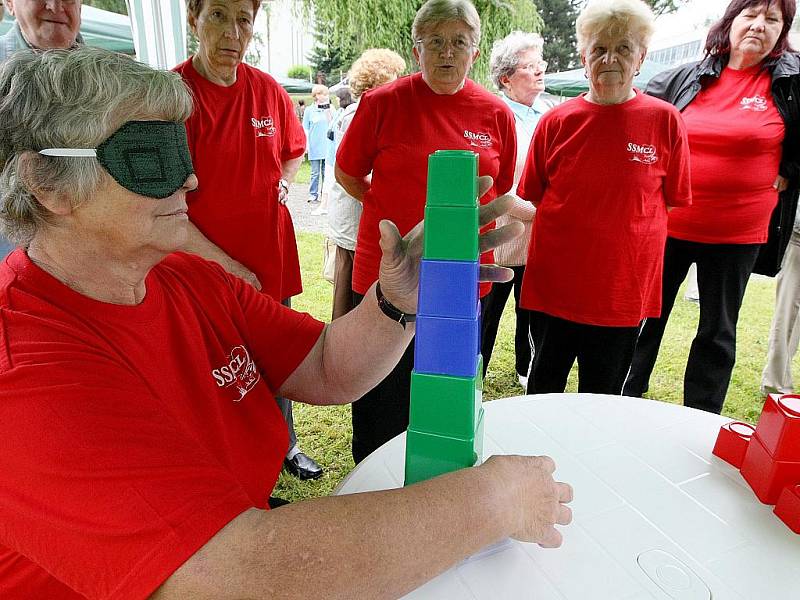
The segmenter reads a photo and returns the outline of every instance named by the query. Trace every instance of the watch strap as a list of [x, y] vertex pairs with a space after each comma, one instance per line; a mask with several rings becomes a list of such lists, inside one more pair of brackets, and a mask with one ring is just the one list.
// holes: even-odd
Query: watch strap
[[380, 282], [378, 282], [376, 288], [376, 295], [378, 304], [382, 312], [391, 319], [401, 324], [404, 329], [406, 328], [406, 324], [409, 323], [414, 322], [416, 318], [416, 314], [405, 313], [396, 307], [387, 300], [383, 294], [381, 289]]

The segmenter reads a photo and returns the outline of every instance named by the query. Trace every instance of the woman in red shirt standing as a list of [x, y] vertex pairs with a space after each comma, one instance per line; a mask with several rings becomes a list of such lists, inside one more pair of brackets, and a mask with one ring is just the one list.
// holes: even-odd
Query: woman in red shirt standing
[[721, 413], [735, 360], [737, 320], [746, 286], [762, 244], [767, 241], [770, 218], [781, 192], [786, 192], [788, 202], [797, 203], [798, 143], [800, 112], [798, 81], [800, 58], [789, 50], [787, 35], [795, 14], [795, 0], [732, 0], [721, 20], [712, 27], [707, 38], [705, 59], [662, 74], [649, 84], [647, 92], [667, 100], [681, 110], [688, 131], [692, 165], [692, 206], [670, 212], [664, 266], [663, 310], [660, 318], [648, 318], [640, 334], [631, 369], [624, 388], [625, 395], [640, 396], [648, 389], [649, 379], [678, 288], [692, 263], [696, 263], [700, 296], [700, 316], [698, 330], [691, 347], [684, 379], [684, 405], [716, 413]]
[[[512, 187], [516, 152], [515, 122], [512, 112], [504, 102], [466, 77], [479, 54], [480, 18], [470, 0], [428, 0], [418, 11], [412, 26], [413, 52], [421, 71], [365, 93], [337, 153], [335, 171], [337, 180], [350, 195], [364, 204], [356, 245], [352, 282], [355, 301], [359, 301], [377, 279], [381, 254], [379, 224], [382, 219], [391, 219], [404, 235], [423, 218], [427, 184], [427, 156], [439, 149], [471, 150], [479, 154], [479, 174], [492, 176], [495, 184], [480, 201], [484, 203], [508, 191]], [[353, 405], [353, 454], [357, 463], [379, 446], [404, 430], [408, 424], [411, 373], [413, 366], [413, 343], [395, 369], [384, 381]], [[492, 253], [485, 253], [482, 262], [493, 262]], [[483, 284], [481, 292], [485, 295], [491, 286]]]
[[577, 358], [579, 368], [579, 392], [619, 394], [632, 357], [641, 320], [660, 314], [662, 260], [668, 207], [689, 205], [690, 197], [687, 138], [677, 109], [633, 89], [633, 79], [641, 64], [653, 29], [653, 12], [640, 0], [594, 0], [582, 11], [576, 23], [578, 44], [591, 91], [544, 113], [537, 127], [517, 192], [521, 198], [531, 201], [537, 208], [522, 289], [522, 307], [532, 310], [531, 329], [535, 351], [532, 373], [528, 380], [528, 393], [564, 392], [569, 371]]

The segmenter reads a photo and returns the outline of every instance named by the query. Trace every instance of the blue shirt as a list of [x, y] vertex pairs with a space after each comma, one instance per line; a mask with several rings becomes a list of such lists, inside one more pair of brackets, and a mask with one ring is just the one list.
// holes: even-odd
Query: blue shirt
[[303, 127], [306, 133], [308, 157], [309, 160], [323, 160], [327, 158], [329, 141], [327, 137], [327, 132], [333, 117], [332, 108], [322, 109], [315, 104], [306, 108], [303, 117]]

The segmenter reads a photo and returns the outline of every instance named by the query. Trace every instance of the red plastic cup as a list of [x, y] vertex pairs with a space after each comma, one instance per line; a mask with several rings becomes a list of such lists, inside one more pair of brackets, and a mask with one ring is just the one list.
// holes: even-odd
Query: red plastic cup
[[774, 512], [793, 532], [800, 534], [800, 485], [795, 485], [784, 488], [779, 497], [775, 507]]
[[775, 504], [782, 490], [787, 486], [797, 484], [800, 480], [800, 462], [776, 460], [764, 446], [756, 429], [749, 443], [741, 469], [741, 474], [751, 487], [760, 501], [766, 504]]
[[733, 421], [725, 424], [721, 427], [712, 453], [738, 469], [741, 468], [750, 439], [755, 430], [753, 426], [747, 423]]
[[770, 394], [767, 398], [756, 428], [757, 435], [766, 449], [775, 459], [783, 461], [800, 461], [800, 395], [788, 395]]

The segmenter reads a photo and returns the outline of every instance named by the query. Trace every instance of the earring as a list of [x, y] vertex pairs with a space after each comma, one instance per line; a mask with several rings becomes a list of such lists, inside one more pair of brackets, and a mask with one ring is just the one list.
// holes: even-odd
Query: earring
[[583, 74], [584, 78], [588, 79], [589, 77], [587, 72], [585, 70]]
[[641, 72], [641, 71], [637, 69], [636, 73], [635, 71], [635, 76], [639, 76]]

